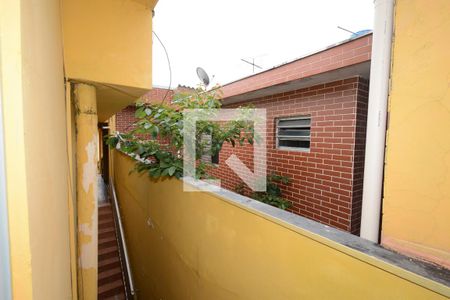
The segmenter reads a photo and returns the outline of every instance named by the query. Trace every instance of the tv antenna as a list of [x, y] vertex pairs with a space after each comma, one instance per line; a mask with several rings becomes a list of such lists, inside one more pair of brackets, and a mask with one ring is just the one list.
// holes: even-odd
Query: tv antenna
[[352, 34], [350, 37], [351, 38], [355, 38], [369, 33], [373, 31], [369, 29], [360, 30], [356, 32], [354, 32], [350, 30], [344, 28], [340, 26], [337, 26], [338, 29], [345, 31]]
[[347, 29], [340, 26], [337, 26], [338, 29], [345, 31], [354, 35], [356, 34], [356, 33], [352, 31]]
[[199, 79], [204, 85], [206, 88], [209, 85], [210, 81], [209, 77], [205, 70], [203, 68], [199, 67], [197, 67], [196, 71]]
[[255, 67], [260, 68], [258, 69], [262, 69], [262, 67], [258, 65], [255, 64], [255, 58], [251, 58], [252, 60], [252, 62], [249, 61], [245, 59], [242, 59], [240, 60], [248, 64], [252, 65], [253, 69], [253, 74], [255, 71]]

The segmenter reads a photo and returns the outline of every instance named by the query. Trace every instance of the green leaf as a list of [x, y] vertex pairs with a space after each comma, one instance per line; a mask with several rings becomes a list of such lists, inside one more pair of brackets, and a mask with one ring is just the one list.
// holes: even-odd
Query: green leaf
[[138, 144], [137, 153], [140, 155], [144, 153], [144, 147], [140, 144]]
[[173, 166], [168, 169], [168, 174], [171, 176], [173, 176], [174, 172], [175, 174], [176, 168], [177, 167]]
[[168, 168], [170, 166], [166, 161], [162, 160], [160, 162], [160, 167], [163, 168]]
[[158, 136], [159, 130], [158, 126], [153, 126], [152, 133], [151, 133], [153, 138], [156, 138]]
[[120, 140], [116, 137], [109, 137], [106, 142], [109, 146], [113, 147], [117, 147], [116, 146], [119, 141]]
[[157, 178], [155, 177], [160, 177], [161, 173], [161, 170], [158, 168], [152, 168], [152, 170], [151, 168], [149, 172], [150, 176]]
[[135, 112], [135, 117], [138, 118], [144, 118], [146, 115], [144, 111], [144, 107], [142, 107], [138, 108]]

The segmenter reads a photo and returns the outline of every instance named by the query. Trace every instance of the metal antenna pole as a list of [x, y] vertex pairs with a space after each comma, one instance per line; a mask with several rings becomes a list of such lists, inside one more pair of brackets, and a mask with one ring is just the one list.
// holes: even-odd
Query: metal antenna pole
[[356, 33], [350, 30], [344, 28], [340, 26], [337, 26], [337, 28], [350, 33], [352, 34], [356, 34]]
[[257, 66], [254, 62], [254, 58], [252, 58], [252, 62], [248, 61], [249, 60], [242, 59], [240, 60], [248, 64], [252, 65], [253, 73], [255, 72], [255, 67], [256, 67], [260, 69], [262, 69], [262, 67], [258, 65]]

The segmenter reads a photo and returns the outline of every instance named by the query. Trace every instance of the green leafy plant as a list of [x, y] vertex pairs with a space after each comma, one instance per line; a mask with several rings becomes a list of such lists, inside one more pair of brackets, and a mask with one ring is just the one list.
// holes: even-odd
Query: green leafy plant
[[[215, 88], [207, 92], [204, 88], [200, 87], [190, 94], [177, 94], [170, 105], [149, 103], [138, 103], [136, 107], [135, 116], [137, 120], [134, 129], [126, 133], [117, 133], [106, 138], [108, 144], [128, 154], [137, 160], [136, 170], [140, 172], [147, 172], [151, 177], [156, 178], [167, 176], [180, 178], [183, 174], [183, 131], [184, 127], [183, 110], [188, 109], [207, 109], [216, 110], [221, 107], [221, 89]], [[236, 120], [227, 122], [197, 121], [195, 137], [196, 169], [195, 177], [200, 178], [209, 178], [207, 171], [210, 164], [206, 163], [200, 159], [203, 155], [215, 155], [220, 151], [224, 143], [230, 143], [233, 147], [238, 143], [242, 145], [246, 142], [252, 144], [255, 138], [253, 126], [249, 122]], [[211, 140], [207, 146], [203, 138], [204, 134], [211, 136]], [[243, 115], [249, 108], [241, 108]]]
[[256, 192], [251, 195], [251, 198], [273, 206], [277, 207], [281, 209], [287, 209], [291, 206], [291, 202], [283, 198], [282, 197], [282, 193], [281, 189], [279, 185], [280, 183], [285, 184], [290, 184], [290, 178], [285, 176], [278, 175], [272, 172], [267, 178], [267, 190], [264, 192]]
[[244, 195], [245, 195], [245, 184], [241, 182], [242, 183], [237, 184], [234, 188], [234, 191], [239, 194]]

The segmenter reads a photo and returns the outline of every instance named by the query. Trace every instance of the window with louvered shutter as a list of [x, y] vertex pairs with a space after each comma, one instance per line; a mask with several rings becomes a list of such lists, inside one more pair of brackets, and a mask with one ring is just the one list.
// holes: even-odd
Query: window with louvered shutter
[[281, 149], [290, 150], [308, 151], [310, 148], [311, 116], [300, 116], [302, 117], [281, 118], [277, 120], [276, 134], [277, 148]]

